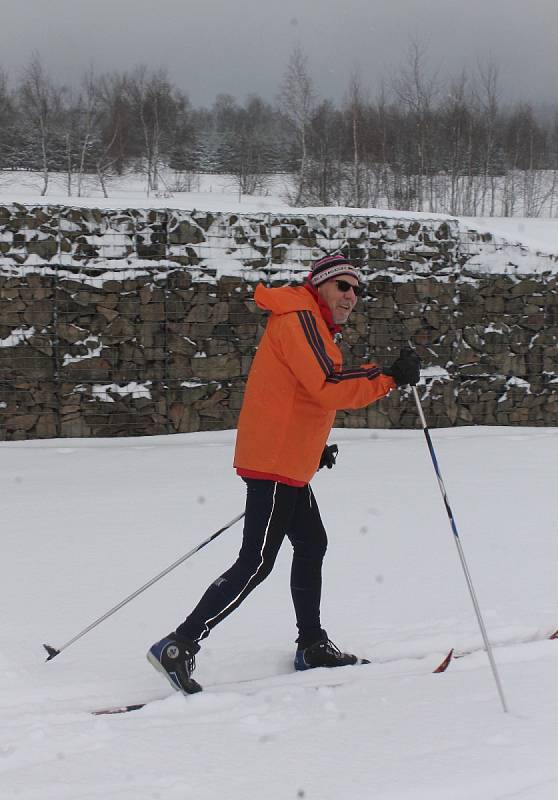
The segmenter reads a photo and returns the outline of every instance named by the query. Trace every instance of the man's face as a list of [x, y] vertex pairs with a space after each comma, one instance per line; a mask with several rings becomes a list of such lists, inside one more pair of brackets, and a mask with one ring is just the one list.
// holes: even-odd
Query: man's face
[[319, 294], [329, 307], [332, 313], [334, 323], [339, 325], [346, 323], [357, 301], [357, 297], [353, 288], [359, 286], [358, 282], [353, 276], [345, 275], [340, 275], [342, 276], [330, 279], [319, 286], [317, 290]]

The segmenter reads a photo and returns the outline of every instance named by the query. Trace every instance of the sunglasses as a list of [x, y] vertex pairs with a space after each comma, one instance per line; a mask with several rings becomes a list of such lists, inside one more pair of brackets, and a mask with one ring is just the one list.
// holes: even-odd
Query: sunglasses
[[335, 281], [337, 288], [340, 292], [345, 293], [352, 289], [356, 297], [360, 297], [363, 293], [363, 287], [359, 285], [353, 285], [353, 284], [341, 279], [336, 279]]

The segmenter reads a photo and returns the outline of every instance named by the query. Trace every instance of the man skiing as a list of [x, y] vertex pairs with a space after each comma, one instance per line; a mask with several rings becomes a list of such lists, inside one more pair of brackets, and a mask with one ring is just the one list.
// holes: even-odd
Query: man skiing
[[314, 263], [305, 284], [271, 289], [259, 284], [253, 296], [258, 306], [271, 314], [251, 367], [238, 425], [234, 466], [248, 487], [242, 544], [236, 562], [210, 585], [192, 612], [173, 632], [151, 646], [146, 658], [182, 693], [200, 692], [201, 687], [192, 677], [200, 642], [270, 574], [285, 536], [289, 537], [293, 550], [290, 584], [298, 631], [295, 670], [351, 665], [365, 661], [338, 649], [330, 640], [320, 621], [322, 563], [328, 540], [309, 481], [322, 466], [332, 467], [337, 448], [326, 444], [337, 409], [364, 407], [388, 394], [394, 387], [419, 382], [419, 358], [407, 348], [387, 370], [371, 364], [343, 370], [341, 353], [333, 338], [348, 319], [361, 292], [358, 269], [342, 255], [325, 256]]

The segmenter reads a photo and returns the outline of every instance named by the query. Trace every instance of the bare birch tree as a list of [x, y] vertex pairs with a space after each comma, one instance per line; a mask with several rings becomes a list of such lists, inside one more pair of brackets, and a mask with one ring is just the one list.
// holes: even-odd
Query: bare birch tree
[[404, 64], [399, 75], [392, 82], [393, 91], [409, 114], [413, 132], [412, 136], [413, 142], [412, 152], [416, 153], [416, 160], [412, 159], [410, 165], [415, 174], [408, 178], [414, 178], [417, 210], [423, 210], [424, 205], [426, 177], [431, 178], [428, 182], [430, 207], [433, 205], [432, 141], [431, 136], [433, 109], [435, 99], [438, 92], [437, 75], [428, 73], [426, 64], [427, 52], [426, 47], [415, 40], [411, 39]]
[[98, 85], [100, 140], [95, 157], [95, 171], [104, 196], [108, 198], [108, 180], [114, 174], [122, 174], [124, 166], [130, 154], [127, 142], [127, 133], [131, 125], [131, 114], [127, 103], [125, 78], [117, 73], [100, 78]]
[[181, 109], [185, 112], [185, 98], [172, 87], [165, 70], [160, 69], [150, 75], [145, 66], [139, 66], [126, 80], [127, 92], [131, 108], [139, 124], [139, 131], [141, 136], [143, 161], [147, 180], [147, 193], [158, 191], [161, 178], [160, 172], [165, 153], [170, 149], [173, 138], [173, 129], [180, 115]]
[[91, 155], [95, 148], [99, 146], [100, 138], [100, 128], [101, 106], [99, 85], [92, 67], [82, 75], [81, 88], [77, 104], [78, 120], [78, 137], [77, 190], [77, 197], [81, 196], [86, 168]]
[[41, 191], [43, 197], [46, 193], [48, 188], [50, 168], [49, 161], [49, 153], [56, 116], [56, 112], [60, 105], [60, 91], [54, 87], [45, 70], [39, 56], [36, 52], [23, 72], [23, 81], [20, 92], [21, 112], [28, 119], [36, 137], [36, 143], [39, 151], [43, 184]]
[[352, 203], [359, 208], [366, 203], [365, 193], [366, 179], [363, 161], [363, 120], [365, 104], [360, 74], [356, 70], [351, 77], [349, 85], [346, 109], [350, 120], [351, 130], [352, 156]]
[[0, 68], [0, 169], [4, 169], [13, 165], [9, 162], [13, 159], [11, 136], [13, 130], [14, 112], [12, 99], [10, 95], [7, 72]]
[[308, 72], [307, 59], [300, 46], [296, 45], [291, 53], [279, 92], [279, 105], [281, 110], [294, 132], [298, 143], [299, 153], [299, 166], [296, 189], [293, 204], [298, 205], [302, 202], [306, 187], [306, 179], [308, 164], [308, 143], [309, 127], [316, 102], [316, 97], [312, 80]]
[[[481, 215], [486, 215], [487, 208], [490, 216], [494, 216], [496, 198], [495, 161], [497, 121], [499, 105], [498, 67], [490, 60], [485, 64], [478, 63], [478, 72], [480, 85], [479, 94], [479, 102], [483, 113], [484, 133], [483, 177]], [[487, 207], [487, 195], [490, 187], [490, 203]]]

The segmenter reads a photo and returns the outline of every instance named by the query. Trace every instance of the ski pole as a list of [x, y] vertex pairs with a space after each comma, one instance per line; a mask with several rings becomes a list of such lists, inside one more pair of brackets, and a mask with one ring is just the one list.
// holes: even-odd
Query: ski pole
[[237, 516], [210, 536], [170, 565], [116, 605], [59, 648], [53, 647], [47, 644], [42, 645], [48, 653], [47, 662], [52, 659], [88, 633], [123, 607], [157, 582], [208, 544], [239, 521], [245, 516], [245, 512]]
[[455, 521], [441, 474], [436, 456], [416, 386], [412, 386], [413, 393], [417, 409], [432, 461], [451, 527], [454, 539], [458, 552], [480, 629], [504, 712], [508, 713], [508, 709], [491, 646], [481, 612], [463, 550]]

